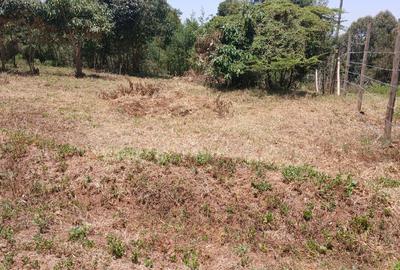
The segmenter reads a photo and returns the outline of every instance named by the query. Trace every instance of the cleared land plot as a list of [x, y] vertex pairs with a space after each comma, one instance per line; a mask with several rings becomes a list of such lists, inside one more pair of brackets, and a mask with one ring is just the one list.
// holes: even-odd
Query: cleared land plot
[[133, 78], [104, 74], [79, 80], [73, 78], [69, 69], [43, 68], [41, 77], [6, 75], [0, 76], [0, 196], [1, 202], [0, 253], [4, 254], [2, 264], [14, 269], [51, 268], [66, 269], [147, 269], [174, 269], [185, 267], [192, 269], [283, 269], [329, 269], [359, 267], [363, 269], [391, 269], [399, 258], [400, 228], [400, 148], [399, 110], [397, 110], [393, 145], [385, 148], [380, 141], [387, 96], [367, 95], [365, 101], [365, 115], [355, 114], [356, 97], [268, 96], [252, 91], [220, 92], [181, 79], [163, 80]]

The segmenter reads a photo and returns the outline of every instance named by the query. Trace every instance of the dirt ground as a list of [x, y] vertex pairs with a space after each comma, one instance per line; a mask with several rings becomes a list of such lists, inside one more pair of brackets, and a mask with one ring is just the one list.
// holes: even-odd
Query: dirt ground
[[341, 171], [352, 173], [364, 179], [368, 179], [385, 174], [400, 176], [400, 171], [398, 152], [400, 140], [400, 120], [398, 108], [395, 123], [393, 148], [383, 148], [380, 140], [382, 133], [387, 97], [379, 95], [366, 95], [365, 100], [365, 116], [355, 112], [356, 101], [353, 95], [340, 98], [330, 96], [318, 97], [259, 96], [253, 91], [239, 91], [223, 93], [221, 99], [231, 103], [225, 116], [221, 117], [214, 107], [219, 93], [212, 89], [180, 79], [166, 80], [154, 80], [131, 78], [132, 83], [140, 82], [156, 85], [159, 91], [152, 96], [123, 96], [115, 100], [101, 98], [102, 94], [117, 91], [121, 85], [128, 88], [128, 83], [124, 77], [105, 74], [94, 76], [81, 80], [75, 80], [68, 69], [58, 69], [46, 68], [40, 77], [24, 77], [8, 75], [2, 77], [6, 83], [0, 84], [0, 126], [7, 128], [21, 128], [89, 149], [100, 156], [121, 150], [126, 147], [152, 149], [185, 153], [196, 153], [200, 151], [207, 151], [225, 156], [262, 160], [283, 164], [310, 164], [322, 169], [334, 172]]
[[105, 74], [94, 74], [79, 80], [74, 78], [70, 69], [42, 67], [40, 76], [35, 77], [7, 74], [0, 75], [0, 199], [1, 203], [0, 244], [0, 269], [76, 269], [392, 269], [400, 257], [400, 193], [400, 109], [396, 110], [393, 143], [388, 145], [381, 141], [387, 97], [373, 94], [365, 95], [364, 116], [356, 113], [356, 97], [350, 94], [343, 97], [317, 96], [310, 93], [299, 93], [295, 95], [268, 95], [256, 90], [218, 91], [183, 78], [169, 79], [145, 79]]

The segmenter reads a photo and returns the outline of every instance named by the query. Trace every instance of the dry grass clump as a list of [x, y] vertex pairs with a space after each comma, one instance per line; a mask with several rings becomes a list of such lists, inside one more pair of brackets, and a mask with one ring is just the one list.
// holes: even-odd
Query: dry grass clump
[[9, 76], [1, 74], [0, 77], [0, 85], [6, 85], [10, 83], [10, 80]]
[[140, 80], [137, 82], [133, 82], [130, 78], [126, 77], [129, 86], [119, 85], [115, 91], [107, 92], [104, 91], [100, 93], [100, 98], [111, 101], [113, 105], [123, 112], [133, 116], [142, 117], [148, 115], [154, 116], [157, 115], [170, 115], [174, 117], [184, 117], [205, 109], [209, 109], [216, 113], [218, 117], [222, 118], [231, 113], [232, 102], [222, 99], [222, 94], [217, 97], [215, 101], [210, 102], [210, 100], [204, 98], [202, 99], [189, 100], [191, 96], [185, 96], [182, 92], [172, 91], [163, 84], [150, 83]]
[[222, 118], [228, 115], [231, 111], [231, 109], [233, 105], [231, 101], [224, 100], [220, 97], [222, 97], [222, 94], [220, 94], [216, 99], [214, 105], [213, 111], [217, 113], [218, 116]]
[[133, 82], [129, 77], [125, 77], [128, 83], [128, 86], [127, 86], [120, 84], [116, 90], [109, 92], [101, 92], [100, 95], [101, 98], [107, 100], [113, 100], [126, 96], [135, 96], [137, 95], [149, 97], [153, 97], [154, 95], [158, 94], [163, 87], [162, 85], [150, 83], [145, 81], [141, 80], [137, 82]]

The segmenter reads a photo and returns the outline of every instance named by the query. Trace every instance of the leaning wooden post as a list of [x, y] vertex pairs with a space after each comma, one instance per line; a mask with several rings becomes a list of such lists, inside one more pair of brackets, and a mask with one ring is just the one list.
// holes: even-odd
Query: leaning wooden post
[[384, 137], [387, 141], [391, 141], [392, 129], [392, 125], [393, 121], [394, 111], [396, 100], [396, 94], [398, 89], [399, 79], [400, 52], [400, 24], [397, 29], [397, 35], [394, 54], [392, 74], [391, 83], [391, 90], [389, 96], [389, 100], [386, 113], [385, 124]]
[[366, 37], [365, 41], [363, 59], [361, 73], [360, 81], [360, 85], [358, 95], [358, 107], [357, 107], [359, 112], [362, 112], [362, 105], [364, 92], [365, 74], [367, 66], [369, 51], [369, 47], [371, 35], [372, 24], [371, 21], [368, 25]]
[[317, 68], [315, 71], [315, 81], [316, 93], [320, 94], [318, 93], [320, 93], [319, 86], [319, 74], [318, 74], [319, 72]]
[[347, 51], [346, 60], [345, 71], [343, 88], [343, 92], [346, 93], [349, 80], [349, 74], [351, 55], [351, 46], [352, 40], [351, 33], [349, 30], [348, 35]]

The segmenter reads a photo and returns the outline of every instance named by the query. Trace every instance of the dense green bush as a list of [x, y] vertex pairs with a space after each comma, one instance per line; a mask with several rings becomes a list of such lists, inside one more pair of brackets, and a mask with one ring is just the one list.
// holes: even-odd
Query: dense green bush
[[[260, 5], [251, 5], [243, 6], [242, 11], [237, 14], [214, 18], [206, 25], [204, 33], [199, 39], [196, 47], [201, 61], [208, 63], [204, 65], [216, 83], [230, 85], [243, 85], [256, 84], [263, 87], [278, 89], [290, 89], [298, 82], [302, 80], [309, 70], [317, 66], [330, 52], [331, 35], [334, 23], [332, 10], [320, 5], [303, 7], [294, 4], [290, 1], [271, 0]], [[204, 42], [204, 40], [212, 40], [212, 42]]]

